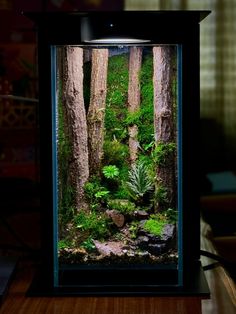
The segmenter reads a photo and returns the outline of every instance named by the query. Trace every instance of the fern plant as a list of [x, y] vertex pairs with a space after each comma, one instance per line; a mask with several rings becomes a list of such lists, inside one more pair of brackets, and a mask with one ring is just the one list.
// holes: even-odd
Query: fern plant
[[149, 174], [148, 167], [143, 162], [139, 162], [139, 163], [132, 165], [132, 167], [130, 171], [129, 172], [129, 180], [126, 184], [130, 197], [139, 203], [141, 203], [144, 201], [144, 197], [147, 193], [152, 191], [154, 186], [154, 183], [152, 179]]

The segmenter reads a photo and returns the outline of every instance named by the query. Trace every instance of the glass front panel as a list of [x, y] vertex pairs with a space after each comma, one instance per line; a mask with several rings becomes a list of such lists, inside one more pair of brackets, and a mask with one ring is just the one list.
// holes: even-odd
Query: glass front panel
[[53, 146], [54, 191], [55, 243], [55, 284], [60, 286], [61, 280], [59, 274], [61, 269], [70, 267], [84, 269], [92, 267], [131, 268], [135, 267], [166, 268], [181, 270], [181, 250], [182, 246], [181, 231], [181, 102], [180, 47], [176, 45], [151, 45], [141, 46], [123, 45], [115, 46], [53, 46], [53, 76], [55, 91], [53, 102], [53, 119], [55, 142]]

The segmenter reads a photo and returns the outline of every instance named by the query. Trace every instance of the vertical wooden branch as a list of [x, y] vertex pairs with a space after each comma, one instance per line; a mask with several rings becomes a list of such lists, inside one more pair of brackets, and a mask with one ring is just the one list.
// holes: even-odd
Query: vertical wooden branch
[[91, 80], [90, 97], [90, 101], [87, 119], [88, 121], [88, 137], [89, 157], [90, 175], [96, 174], [100, 171], [103, 154], [104, 130], [104, 123], [106, 102], [107, 84], [108, 53], [108, 49], [93, 49], [92, 54], [92, 63]]
[[65, 112], [65, 121], [68, 138], [71, 146], [71, 158], [69, 163], [68, 176], [68, 184], [70, 184], [74, 191], [75, 197], [75, 204], [78, 210], [83, 209], [87, 209], [87, 204], [84, 195], [84, 185], [88, 179], [89, 175], [88, 155], [88, 151], [87, 138], [88, 140], [87, 129], [86, 116], [84, 104], [83, 89], [83, 49], [78, 47], [70, 47], [68, 46], [63, 49], [63, 58], [64, 64], [63, 68], [62, 95]]
[[157, 175], [159, 183], [166, 191], [166, 206], [172, 207], [174, 205], [175, 193], [175, 162], [174, 153], [168, 145], [176, 142], [175, 137], [173, 118], [173, 112], [174, 96], [172, 92], [174, 71], [173, 70], [173, 47], [168, 46], [153, 47], [153, 61], [154, 69], [153, 76], [154, 98], [154, 130], [156, 147], [161, 144], [165, 157], [165, 161], [157, 165]]
[[[139, 76], [141, 67], [142, 59], [142, 47], [130, 47], [129, 68], [129, 74], [128, 97], [128, 110], [131, 114], [137, 112], [140, 107], [140, 81]], [[134, 124], [129, 126], [128, 130], [129, 134], [129, 144], [130, 160], [131, 164], [135, 162], [137, 158], [138, 148], [139, 145], [138, 140], [138, 125]]]

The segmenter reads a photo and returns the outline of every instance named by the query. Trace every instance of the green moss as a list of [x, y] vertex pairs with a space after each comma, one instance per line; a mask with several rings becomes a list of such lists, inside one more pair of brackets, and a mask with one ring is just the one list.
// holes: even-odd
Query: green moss
[[95, 198], [95, 194], [99, 191], [103, 189], [102, 188], [99, 178], [95, 176], [94, 176], [90, 178], [88, 182], [86, 182], [84, 186], [84, 190], [85, 194], [89, 201], [93, 202]]
[[112, 90], [110, 93], [110, 95], [107, 95], [111, 98], [108, 98], [108, 101], [114, 105], [118, 105], [123, 104], [126, 96], [125, 91], [124, 89], [123, 93], [121, 90], [113, 89]]
[[154, 116], [153, 103], [153, 82], [152, 78], [153, 74], [153, 58], [151, 53], [149, 53], [145, 55], [144, 54], [142, 66], [140, 74], [141, 96], [140, 117], [139, 124], [139, 128], [138, 139], [140, 144], [142, 148], [153, 140], [154, 129], [153, 120]]
[[159, 142], [155, 148], [152, 153], [152, 157], [155, 163], [159, 166], [168, 166], [170, 162], [174, 161], [173, 160], [173, 157], [176, 151], [176, 144], [172, 142], [170, 143], [163, 143]]
[[152, 79], [153, 69], [153, 59], [152, 52], [148, 51], [150, 52], [145, 53], [143, 56], [142, 69], [141, 67], [140, 78], [141, 84], [143, 84], [143, 82], [146, 82], [150, 80], [150, 76]]
[[166, 205], [168, 202], [167, 194], [167, 190], [163, 185], [159, 184], [156, 187], [154, 194], [154, 202], [160, 205]]
[[149, 218], [145, 223], [143, 227], [144, 229], [145, 230], [150, 233], [157, 236], [161, 236], [163, 231], [164, 226], [166, 225], [166, 221], [155, 219], [153, 218]]
[[64, 114], [64, 108], [62, 100], [62, 85], [59, 81], [59, 86], [58, 109], [58, 165], [59, 179], [58, 183], [59, 191], [58, 195], [59, 195], [58, 201], [59, 213], [59, 223], [66, 224], [73, 216], [74, 211], [73, 206], [74, 208], [74, 199], [75, 193], [74, 188], [70, 185], [68, 185], [68, 167], [71, 154], [71, 145], [65, 131]]
[[101, 185], [100, 177], [92, 176], [89, 181], [85, 183], [84, 188], [85, 195], [90, 204], [90, 208], [92, 209], [96, 209], [105, 203], [109, 197], [109, 195], [110, 191], [104, 186]]
[[127, 126], [134, 125], [134, 124], [139, 126], [140, 124], [141, 115], [141, 111], [139, 110], [138, 110], [134, 112], [128, 112], [127, 115], [125, 122]]
[[115, 138], [120, 141], [124, 141], [128, 134], [127, 131], [125, 121], [127, 113], [127, 103], [128, 81], [128, 53], [119, 55], [115, 55], [109, 58], [108, 70], [107, 83], [107, 89], [106, 106], [105, 117], [106, 139], [111, 141]]
[[[128, 72], [128, 53], [126, 54], [115, 55], [109, 58], [108, 72], [107, 83], [109, 87], [114, 86], [118, 83], [121, 88], [119, 88], [120, 91], [127, 91], [129, 73]], [[109, 96], [108, 94], [108, 98], [109, 100]]]
[[63, 240], [59, 240], [58, 243], [58, 250], [66, 249], [67, 248], [71, 248], [72, 245], [70, 241], [65, 239], [61, 239]]
[[112, 105], [108, 104], [106, 108], [105, 115], [105, 127], [107, 132], [106, 133], [106, 139], [112, 140], [115, 138], [119, 140], [120, 141], [124, 140], [127, 136], [128, 135], [125, 123], [124, 121], [125, 121], [127, 113], [127, 108], [123, 106], [119, 108], [117, 108]]
[[104, 165], [108, 165], [110, 164], [115, 165], [120, 168], [121, 167], [123, 166], [126, 161], [128, 156], [129, 156], [129, 151], [128, 146], [122, 143], [116, 139], [111, 140], [111, 141], [106, 139], [103, 146], [104, 152], [103, 163]]
[[118, 55], [110, 57], [109, 59], [108, 70], [107, 83], [108, 87], [107, 94], [107, 103], [109, 104], [120, 105], [124, 105], [127, 98], [128, 82], [128, 75], [129, 77], [128, 68], [128, 54], [121, 54], [123, 55]]
[[118, 211], [123, 214], [131, 214], [135, 211], [137, 210], [135, 204], [127, 200], [122, 200], [116, 199], [114, 200], [110, 200], [108, 203], [109, 210], [110, 209], [114, 209]]
[[139, 228], [139, 221], [132, 221], [129, 228], [130, 235], [131, 239], [136, 239], [137, 237], [138, 232]]
[[169, 223], [176, 223], [178, 219], [178, 211], [175, 209], [168, 208], [165, 213], [166, 216]]
[[129, 198], [129, 194], [125, 185], [126, 184], [121, 183], [118, 188], [116, 192], [114, 194], [113, 193], [114, 199], [127, 199]]
[[94, 251], [96, 247], [95, 246], [92, 238], [91, 236], [89, 237], [84, 241], [82, 243], [80, 246], [85, 249], [86, 249], [86, 251], [90, 252]]
[[109, 233], [108, 220], [105, 215], [101, 214], [103, 213], [98, 213], [94, 211], [89, 213], [84, 213], [86, 212], [80, 211], [74, 218], [74, 222], [76, 227], [78, 231], [83, 232], [89, 232], [89, 234], [92, 238], [97, 239], [102, 239], [106, 237]]

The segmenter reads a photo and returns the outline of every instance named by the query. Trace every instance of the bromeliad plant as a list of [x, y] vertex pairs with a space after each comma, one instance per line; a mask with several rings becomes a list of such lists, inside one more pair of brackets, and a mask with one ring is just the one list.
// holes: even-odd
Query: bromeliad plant
[[149, 193], [153, 191], [154, 185], [154, 181], [150, 176], [148, 169], [144, 162], [139, 162], [136, 164], [134, 164], [129, 172], [129, 180], [126, 184], [130, 197], [138, 204], [143, 204], [145, 199], [145, 196]]

